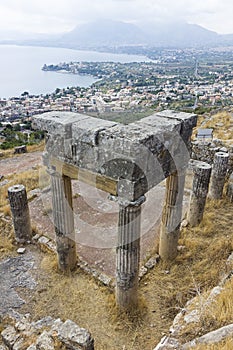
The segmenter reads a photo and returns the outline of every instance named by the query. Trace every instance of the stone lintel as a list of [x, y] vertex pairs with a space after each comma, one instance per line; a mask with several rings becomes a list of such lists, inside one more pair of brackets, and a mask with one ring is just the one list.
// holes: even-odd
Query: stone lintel
[[196, 125], [196, 115], [190, 113], [176, 112], [168, 110], [151, 115], [134, 123], [127, 125], [112, 122], [72, 112], [50, 112], [32, 117], [34, 127], [47, 132], [46, 150], [45, 155], [46, 165], [50, 166], [51, 156], [67, 164], [102, 175], [118, 182], [118, 195], [125, 198], [126, 192], [129, 196], [128, 200], [134, 200], [142, 195], [176, 171], [180, 171], [187, 167], [189, 159], [189, 142], [193, 127]]

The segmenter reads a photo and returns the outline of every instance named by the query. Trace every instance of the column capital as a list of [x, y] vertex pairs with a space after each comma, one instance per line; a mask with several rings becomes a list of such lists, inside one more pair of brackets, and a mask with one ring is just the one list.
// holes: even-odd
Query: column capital
[[118, 203], [120, 206], [125, 207], [138, 207], [142, 205], [146, 200], [146, 197], [144, 195], [139, 197], [137, 200], [133, 201], [131, 201], [125, 198], [123, 198], [116, 196], [111, 195], [110, 197], [109, 195], [109, 199]]

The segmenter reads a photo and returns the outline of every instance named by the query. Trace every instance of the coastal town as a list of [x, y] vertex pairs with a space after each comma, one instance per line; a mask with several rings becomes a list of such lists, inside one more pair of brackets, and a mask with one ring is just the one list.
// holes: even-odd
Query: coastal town
[[54, 74], [82, 74], [94, 76], [97, 80], [89, 88], [77, 87], [57, 88], [54, 92], [43, 95], [32, 95], [25, 90], [20, 96], [7, 99], [0, 99], [0, 114], [1, 132], [8, 123], [20, 125], [19, 131], [27, 125], [32, 115], [52, 111], [70, 111], [89, 114], [95, 116], [109, 118], [119, 118], [123, 123], [125, 113], [138, 114], [142, 117], [149, 112], [167, 108], [188, 111], [194, 111], [201, 114], [216, 108], [222, 108], [233, 104], [233, 62], [228, 51], [218, 51], [214, 53], [208, 51], [205, 55], [202, 51], [194, 56], [194, 51], [174, 50], [169, 50], [166, 54], [154, 55], [153, 60], [146, 62], [119, 63], [113, 62], [80, 62], [60, 63], [52, 65], [44, 65], [41, 69], [54, 72]]

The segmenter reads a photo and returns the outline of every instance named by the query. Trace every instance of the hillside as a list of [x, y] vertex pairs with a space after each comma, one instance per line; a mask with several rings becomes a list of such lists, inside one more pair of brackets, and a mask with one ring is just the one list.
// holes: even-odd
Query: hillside
[[[163, 47], [193, 47], [198, 48], [201, 46], [210, 47], [229, 45], [233, 45], [233, 34], [221, 35], [213, 31], [211, 31], [199, 25], [176, 21], [168, 22], [140, 23], [140, 25], [119, 21], [107, 20], [99, 20], [76, 26], [72, 31], [63, 34], [59, 34], [51, 36], [45, 35], [35, 35], [34, 38], [26, 38], [20, 34], [20, 40], [16, 33], [11, 33], [10, 37], [15, 39], [8, 39], [7, 43], [13, 43], [24, 45], [34, 45], [64, 47], [78, 49], [94, 49], [115, 48], [121, 46], [130, 46]], [[7, 41], [3, 39], [0, 43], [5, 43]]]

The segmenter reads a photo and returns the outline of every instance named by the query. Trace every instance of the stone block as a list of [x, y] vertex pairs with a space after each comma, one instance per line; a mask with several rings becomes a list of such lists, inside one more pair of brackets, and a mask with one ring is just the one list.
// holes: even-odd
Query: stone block
[[54, 343], [54, 342], [51, 336], [47, 331], [43, 331], [43, 333], [37, 338], [36, 343], [36, 349], [43, 350], [55, 350]]
[[82, 328], [80, 328], [77, 324], [70, 320], [68, 320], [63, 323], [61, 320], [57, 320], [51, 330], [56, 332], [57, 333], [57, 337], [67, 346], [67, 348], [74, 350], [83, 350], [81, 349], [90, 350], [94, 350], [94, 341], [90, 334], [86, 329]]
[[9, 326], [1, 332], [2, 339], [5, 345], [12, 349], [17, 340], [19, 339], [20, 335], [13, 326]]

